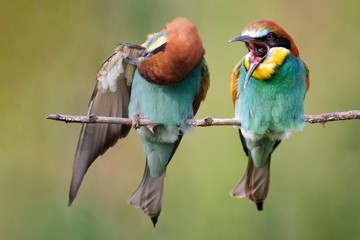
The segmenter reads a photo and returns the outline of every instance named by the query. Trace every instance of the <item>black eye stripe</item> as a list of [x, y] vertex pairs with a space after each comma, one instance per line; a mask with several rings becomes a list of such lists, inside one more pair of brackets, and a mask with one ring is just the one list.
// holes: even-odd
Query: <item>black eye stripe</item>
[[291, 50], [291, 44], [289, 40], [285, 38], [277, 36], [277, 34], [273, 32], [270, 32], [265, 36], [258, 39], [266, 42], [266, 43], [270, 48], [273, 47], [283, 47], [288, 49]]
[[285, 38], [279, 37], [275, 39], [274, 39], [271, 44], [269, 41], [269, 46], [274, 47], [282, 47], [286, 48], [290, 50], [291, 49], [291, 45], [289, 40]]
[[146, 52], [144, 51], [143, 57], [149, 58], [150, 57], [157, 53], [158, 53], [165, 50], [166, 44], [163, 44], [158, 47], [149, 52]]

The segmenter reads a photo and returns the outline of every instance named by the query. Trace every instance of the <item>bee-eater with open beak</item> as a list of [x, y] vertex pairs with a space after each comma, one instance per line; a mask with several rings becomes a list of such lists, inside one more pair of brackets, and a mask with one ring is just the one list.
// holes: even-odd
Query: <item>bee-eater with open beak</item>
[[246, 197], [255, 203], [258, 210], [262, 210], [264, 201], [268, 193], [270, 177], [270, 162], [272, 153], [283, 139], [287, 138], [292, 130], [302, 130], [304, 123], [304, 98], [309, 86], [309, 71], [302, 59], [300, 58], [298, 49], [290, 35], [278, 25], [271, 21], [263, 20], [252, 23], [246, 27], [240, 36], [233, 38], [228, 42], [243, 41], [246, 45], [248, 52], [233, 69], [231, 76], [231, 87], [232, 99], [235, 110], [235, 119], [241, 122], [239, 133], [243, 148], [248, 158], [248, 165], [244, 176], [231, 193], [234, 197], [241, 198]]
[[[143, 118], [149, 119], [156, 124], [151, 126], [142, 126], [138, 129], [146, 155], [146, 162], [144, 174], [139, 187], [129, 199], [129, 204], [140, 209], [150, 217], [155, 226], [161, 211], [164, 180], [166, 168], [174, 154], [184, 134], [189, 133], [192, 129], [186, 124], [186, 120], [194, 117], [201, 103], [205, 98], [209, 85], [209, 73], [204, 57], [205, 51], [195, 26], [189, 21], [183, 18], [179, 18], [168, 24], [165, 29], [157, 33], [149, 35], [148, 40], [141, 46], [122, 43], [116, 48], [115, 53], [106, 60], [97, 74], [97, 83], [91, 99], [88, 114], [116, 117]], [[108, 148], [114, 145], [119, 138], [125, 138], [131, 127], [111, 124], [84, 124], [81, 131], [74, 163], [73, 173], [69, 195], [69, 204], [71, 204], [76, 196], [86, 171], [99, 155], [104, 154]]]

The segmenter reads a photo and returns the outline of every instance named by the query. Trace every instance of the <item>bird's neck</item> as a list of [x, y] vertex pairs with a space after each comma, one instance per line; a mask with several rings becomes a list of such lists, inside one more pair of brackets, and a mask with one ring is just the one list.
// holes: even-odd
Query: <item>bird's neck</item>
[[[277, 68], [283, 64], [286, 58], [290, 53], [291, 52], [287, 49], [282, 47], [275, 47], [270, 49], [262, 63], [259, 64], [252, 74], [252, 77], [258, 80], [268, 80], [272, 77], [275, 72]], [[245, 56], [244, 63], [245, 67], [248, 71], [249, 68], [249, 64], [251, 56], [252, 58], [252, 53], [250, 52]]]

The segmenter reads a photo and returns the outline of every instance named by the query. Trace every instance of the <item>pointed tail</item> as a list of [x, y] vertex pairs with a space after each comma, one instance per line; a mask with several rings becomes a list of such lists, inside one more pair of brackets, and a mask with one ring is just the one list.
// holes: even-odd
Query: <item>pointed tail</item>
[[255, 203], [259, 211], [263, 209], [263, 202], [267, 195], [269, 189], [270, 177], [270, 160], [271, 156], [268, 157], [264, 166], [260, 168], [255, 167], [251, 158], [249, 154], [248, 164], [246, 171], [243, 177], [236, 187], [232, 191], [230, 194], [234, 197], [238, 198], [242, 198], [246, 197], [250, 200]]
[[163, 192], [165, 173], [165, 171], [160, 177], [156, 178], [152, 177], [149, 170], [147, 163], [146, 163], [143, 177], [141, 183], [137, 189], [128, 200], [129, 204], [133, 207], [142, 209], [144, 213], [150, 217], [153, 223], [154, 228], [156, 224], [161, 211]]

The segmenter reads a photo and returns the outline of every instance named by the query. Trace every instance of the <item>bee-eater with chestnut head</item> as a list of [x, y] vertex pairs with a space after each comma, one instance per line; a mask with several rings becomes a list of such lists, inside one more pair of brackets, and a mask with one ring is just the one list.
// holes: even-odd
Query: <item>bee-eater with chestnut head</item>
[[248, 158], [248, 165], [244, 176], [231, 193], [233, 197], [241, 198], [246, 197], [256, 203], [258, 210], [262, 210], [264, 201], [268, 193], [270, 176], [270, 162], [272, 153], [283, 139], [287, 138], [292, 130], [301, 130], [304, 125], [304, 108], [303, 103], [306, 92], [309, 87], [309, 72], [305, 64], [299, 56], [299, 51], [290, 35], [278, 25], [271, 21], [262, 20], [252, 23], [246, 27], [240, 36], [233, 38], [229, 42], [241, 41], [245, 42], [248, 52], [235, 67], [231, 75], [231, 88], [233, 104], [235, 108], [235, 119], [241, 122], [239, 133], [243, 148]]
[[[138, 129], [146, 155], [146, 164], [144, 174], [139, 187], [129, 199], [129, 204], [140, 209], [150, 217], [155, 227], [161, 210], [164, 180], [166, 168], [174, 154], [184, 134], [190, 132], [191, 128], [186, 124], [186, 120], [194, 117], [203, 99], [204, 101], [209, 85], [209, 73], [204, 57], [205, 52], [202, 43], [195, 26], [189, 21], [183, 18], [179, 18], [168, 24], [166, 28], [158, 33], [149, 35], [148, 40], [141, 46], [122, 43], [116, 48], [115, 53], [106, 60], [97, 74], [97, 83], [91, 99], [88, 114], [116, 117], [146, 118], [157, 124], [150, 126], [142, 126]], [[86, 171], [99, 155], [104, 154], [107, 149], [115, 144], [119, 138], [125, 138], [130, 129], [128, 126], [105, 124], [84, 124], [81, 131], [75, 158], [73, 173], [69, 195], [70, 205], [76, 196]]]

